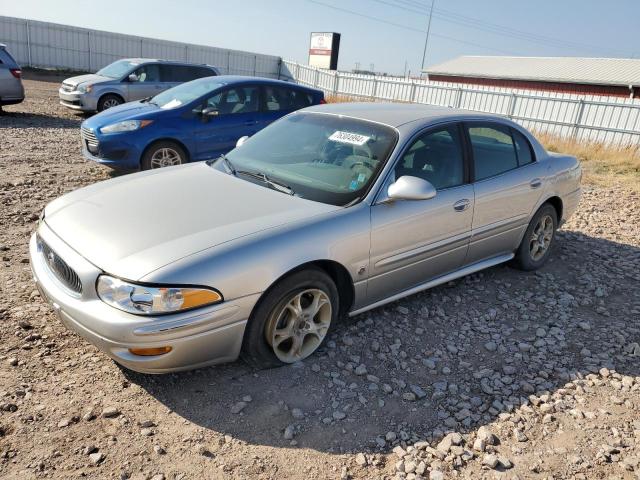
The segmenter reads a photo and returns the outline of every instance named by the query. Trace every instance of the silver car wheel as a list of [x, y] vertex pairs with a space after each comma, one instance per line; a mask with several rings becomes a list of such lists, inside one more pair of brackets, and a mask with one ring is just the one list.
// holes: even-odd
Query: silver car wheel
[[172, 148], [165, 147], [157, 150], [152, 154], [150, 165], [152, 169], [165, 167], [170, 166], [178, 165], [182, 164], [182, 159], [180, 155], [177, 151]]
[[553, 220], [550, 215], [544, 215], [539, 220], [533, 230], [529, 244], [529, 250], [532, 260], [537, 261], [544, 257], [550, 247], [553, 236], [554, 225], [553, 224]]
[[284, 363], [293, 363], [307, 357], [313, 353], [322, 342], [330, 326], [332, 317], [332, 306], [328, 296], [324, 291], [317, 289], [307, 289], [294, 295], [280, 304], [281, 306], [275, 309], [268, 320], [265, 330], [267, 340], [277, 358]]
[[120, 105], [121, 103], [118, 99], [114, 98], [107, 98], [103, 103], [103, 110], [105, 110]]

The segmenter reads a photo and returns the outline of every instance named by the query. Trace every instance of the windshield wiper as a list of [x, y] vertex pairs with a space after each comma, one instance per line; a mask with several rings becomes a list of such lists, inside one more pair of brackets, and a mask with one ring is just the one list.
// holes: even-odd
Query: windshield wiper
[[294, 195], [295, 193], [293, 189], [289, 186], [283, 183], [277, 181], [270, 178], [265, 174], [261, 172], [256, 172], [244, 170], [237, 170], [236, 174], [247, 176], [258, 179], [267, 185], [274, 189], [289, 195]]
[[237, 173], [235, 168], [232, 163], [225, 154], [221, 154], [218, 158], [214, 159], [210, 159], [205, 162], [208, 166], [210, 166], [217, 162], [218, 160], [222, 160], [224, 162], [225, 166], [229, 172], [235, 176], [237, 176]]

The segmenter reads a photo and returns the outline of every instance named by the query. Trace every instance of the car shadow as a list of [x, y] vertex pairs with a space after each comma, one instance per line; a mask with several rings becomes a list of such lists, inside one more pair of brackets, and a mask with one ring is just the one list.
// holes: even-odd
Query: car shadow
[[76, 118], [63, 118], [58, 116], [10, 111], [4, 110], [0, 115], [0, 129], [15, 129], [19, 128], [47, 129], [79, 129], [81, 123], [84, 118], [81, 115]]
[[[124, 370], [124, 375], [178, 415], [213, 433], [230, 435], [247, 443], [311, 449], [334, 453], [370, 451], [388, 452], [396, 445], [423, 440], [436, 441], [449, 431], [468, 432], [492, 422], [501, 414], [528, 402], [530, 394], [554, 393], [572, 379], [581, 378], [604, 367], [625, 375], [640, 376], [640, 360], [628, 348], [640, 340], [640, 317], [631, 310], [640, 308], [636, 289], [640, 278], [640, 248], [570, 231], [561, 231], [550, 261], [539, 272], [522, 272], [505, 265], [494, 267], [369, 312], [339, 324], [321, 351], [301, 363], [277, 369], [254, 371], [242, 362], [181, 373], [153, 377]], [[283, 432], [290, 425], [295, 444]]]

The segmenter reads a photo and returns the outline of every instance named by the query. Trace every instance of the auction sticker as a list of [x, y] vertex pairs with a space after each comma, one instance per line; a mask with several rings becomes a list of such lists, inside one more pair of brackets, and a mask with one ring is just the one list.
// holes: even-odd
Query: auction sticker
[[361, 146], [365, 144], [371, 137], [349, 132], [339, 131], [335, 131], [328, 139], [333, 141]]

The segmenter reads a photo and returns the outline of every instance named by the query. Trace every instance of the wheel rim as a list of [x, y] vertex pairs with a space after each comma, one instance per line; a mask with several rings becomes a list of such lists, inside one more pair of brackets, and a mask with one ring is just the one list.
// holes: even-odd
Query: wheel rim
[[529, 245], [530, 247], [530, 255], [533, 260], [537, 261], [544, 257], [548, 251], [552, 241], [553, 235], [553, 218], [549, 215], [544, 215], [539, 220], [534, 228], [531, 236]]
[[182, 164], [182, 160], [180, 155], [175, 149], [166, 147], [167, 148], [161, 148], [155, 151], [152, 156], [150, 164], [152, 169], [178, 165]]
[[271, 314], [266, 325], [265, 331], [266, 339], [278, 359], [285, 363], [292, 363], [304, 359], [313, 353], [323, 341], [331, 324], [332, 314], [332, 306], [328, 296], [324, 291], [317, 289], [309, 289], [296, 293], [283, 302]]
[[103, 103], [103, 107], [105, 110], [119, 105], [120, 104], [119, 100], [118, 100], [114, 98], [107, 98]]

